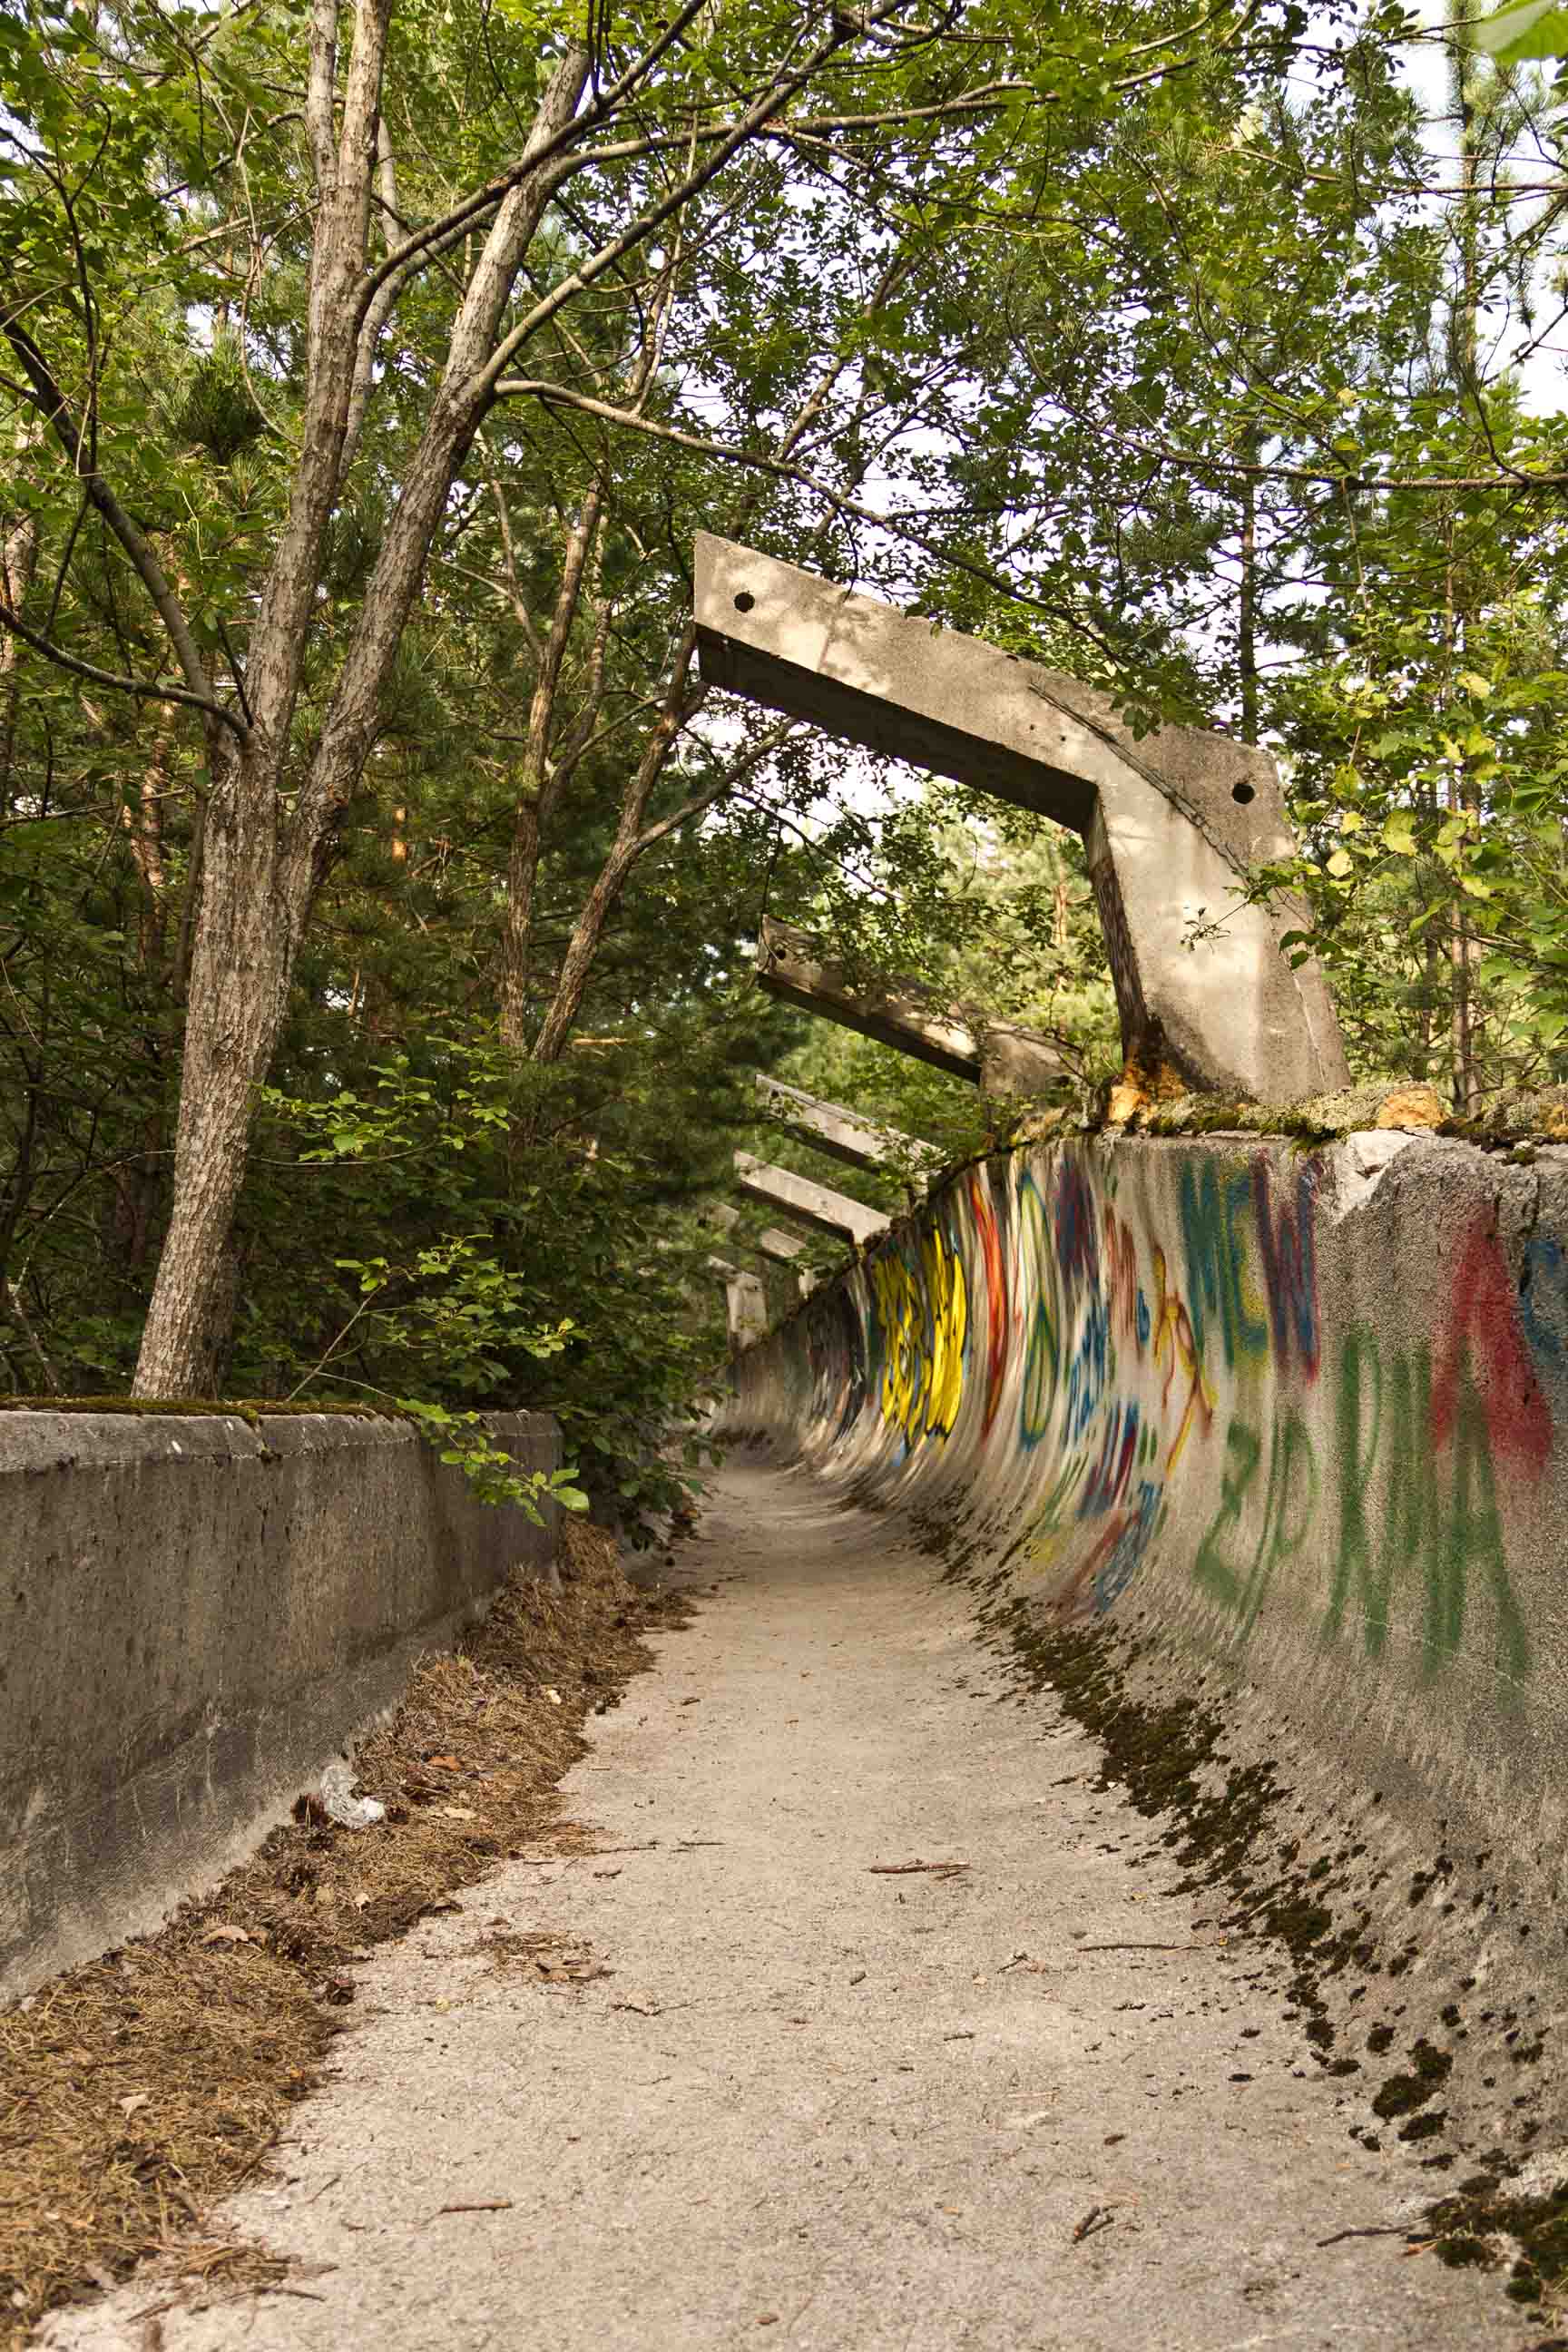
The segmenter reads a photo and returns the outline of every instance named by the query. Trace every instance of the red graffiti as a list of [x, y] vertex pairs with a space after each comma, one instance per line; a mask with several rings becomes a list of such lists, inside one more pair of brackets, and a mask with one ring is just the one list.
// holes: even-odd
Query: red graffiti
[[1552, 1420], [1520, 1322], [1518, 1296], [1485, 1213], [1474, 1224], [1456, 1272], [1449, 1328], [1436, 1367], [1431, 1397], [1430, 1428], [1434, 1444], [1443, 1447], [1455, 1431], [1462, 1376], [1468, 1363], [1483, 1404], [1493, 1454], [1540, 1477], [1552, 1449]]
[[[1109, 1318], [1112, 1334], [1138, 1347], [1142, 1353], [1139, 1328], [1136, 1246], [1131, 1228], [1108, 1207], [1105, 1221], [1105, 1253]], [[1147, 1312], [1145, 1308], [1145, 1329], [1142, 1337], [1147, 1337]]]
[[984, 1265], [987, 1305], [987, 1339], [986, 1384], [981, 1433], [982, 1442], [988, 1437], [1001, 1401], [1007, 1358], [1009, 1307], [1005, 1267], [993, 1204], [983, 1175], [977, 1171], [970, 1177], [970, 1194]]

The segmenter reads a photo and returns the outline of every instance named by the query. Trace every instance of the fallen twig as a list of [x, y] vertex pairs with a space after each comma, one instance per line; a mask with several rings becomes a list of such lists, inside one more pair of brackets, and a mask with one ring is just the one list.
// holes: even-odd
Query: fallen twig
[[1345, 2228], [1314, 2243], [1321, 2249], [1331, 2246], [1346, 2240], [1394, 2236], [1409, 2238], [1407, 2227], [1394, 2226]]
[[1085, 1943], [1073, 1948], [1081, 1952], [1102, 1952], [1129, 1950], [1174, 1952], [1189, 1952], [1218, 1948], [1218, 1946], [1201, 1943], [1173, 1943], [1145, 1941], [1113, 1941], [1110, 1942]]
[[451, 2203], [437, 2209], [437, 2216], [455, 2214], [503, 2211], [512, 2210], [513, 2200], [509, 2199]]
[[1072, 2243], [1079, 2243], [1110, 2225], [1114, 2220], [1113, 2209], [1098, 2205], [1090, 2208], [1075, 2227], [1072, 2235]]
[[868, 1865], [868, 1874], [898, 1875], [901, 1874], [930, 1874], [947, 1876], [968, 1871], [973, 1865], [967, 1861], [924, 1862], [921, 1860], [891, 1864]]

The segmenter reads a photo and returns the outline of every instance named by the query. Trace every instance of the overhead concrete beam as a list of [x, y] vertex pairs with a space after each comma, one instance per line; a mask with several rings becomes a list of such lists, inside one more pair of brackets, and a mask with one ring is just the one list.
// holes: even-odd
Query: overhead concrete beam
[[1047, 1041], [1013, 1024], [993, 1024], [913, 982], [902, 980], [891, 984], [851, 985], [839, 964], [821, 959], [804, 932], [764, 917], [757, 973], [761, 985], [773, 996], [971, 1081], [986, 1095], [1037, 1095], [1057, 1086], [1067, 1073], [1063, 1058]]
[[883, 1213], [791, 1171], [766, 1163], [744, 1151], [734, 1152], [737, 1186], [742, 1192], [784, 1213], [813, 1229], [861, 1245], [887, 1230], [891, 1221]]
[[844, 1164], [858, 1167], [883, 1167], [890, 1161], [908, 1161], [931, 1150], [914, 1138], [868, 1119], [846, 1108], [826, 1101], [766, 1074], [759, 1073], [755, 1084], [764, 1108], [792, 1136]]
[[[704, 678], [873, 750], [957, 779], [1063, 823], [1085, 838], [1130, 1066], [1150, 1080], [1166, 1071], [1192, 1085], [1272, 1101], [1338, 1089], [1348, 1082], [1343, 1047], [1326, 982], [1313, 961], [1293, 970], [1280, 937], [1300, 924], [1300, 911], [1281, 900], [1248, 906], [1237, 896], [1253, 867], [1293, 855], [1294, 844], [1272, 760], [1220, 734], [1173, 727], [1137, 739], [1101, 692], [726, 541], [700, 533], [696, 543], [695, 615]], [[942, 1038], [933, 1030], [926, 1057], [946, 1067]]]

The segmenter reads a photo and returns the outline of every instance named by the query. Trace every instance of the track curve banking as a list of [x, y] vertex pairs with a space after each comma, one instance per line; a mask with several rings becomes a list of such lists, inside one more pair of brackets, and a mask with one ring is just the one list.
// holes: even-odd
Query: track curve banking
[[[1304, 1878], [1329, 2008], [1370, 2010], [1385, 1970], [1446, 2055], [1443, 2129], [1457, 2147], [1567, 2142], [1546, 2020], [1563, 2005], [1560, 1885], [1568, 1701], [1568, 1149], [1542, 1146], [1503, 1156], [1458, 1140], [1379, 1129], [1315, 1149], [1253, 1137], [1083, 1136], [1017, 1147], [955, 1173], [919, 1211], [734, 1363], [729, 1418], [915, 1532], [984, 1596], [984, 1614], [1027, 1654], [1121, 1676], [1126, 1704], [1162, 1738], [1200, 1705], [1214, 1726], [1194, 1788], [1210, 1807], [1259, 1771], [1287, 1806], [1289, 1833], [1267, 1849]], [[1479, 1987], [1507, 1980], [1507, 2004], [1473, 2021]]]

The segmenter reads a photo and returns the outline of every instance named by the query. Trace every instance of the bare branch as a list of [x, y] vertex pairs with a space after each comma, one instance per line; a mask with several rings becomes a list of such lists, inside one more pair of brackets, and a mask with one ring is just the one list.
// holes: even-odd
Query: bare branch
[[243, 740], [247, 731], [237, 715], [214, 700], [162, 680], [142, 680], [111, 673], [72, 656], [27, 625], [5, 604], [0, 602], [0, 626], [60, 667], [92, 683], [147, 699], [175, 703], [200, 710], [209, 718], [228, 727]]
[[[27, 377], [36, 406], [48, 422], [78, 476], [83, 480], [85, 493], [120, 542], [148, 591], [168, 633], [186, 684], [185, 698], [195, 707], [216, 713], [219, 709], [194, 635], [150, 541], [122, 506], [101, 475], [87, 462], [81, 437], [64, 397], [36, 343], [24, 329], [13, 321], [4, 331]], [[238, 726], [230, 714], [223, 714], [229, 723]]]

